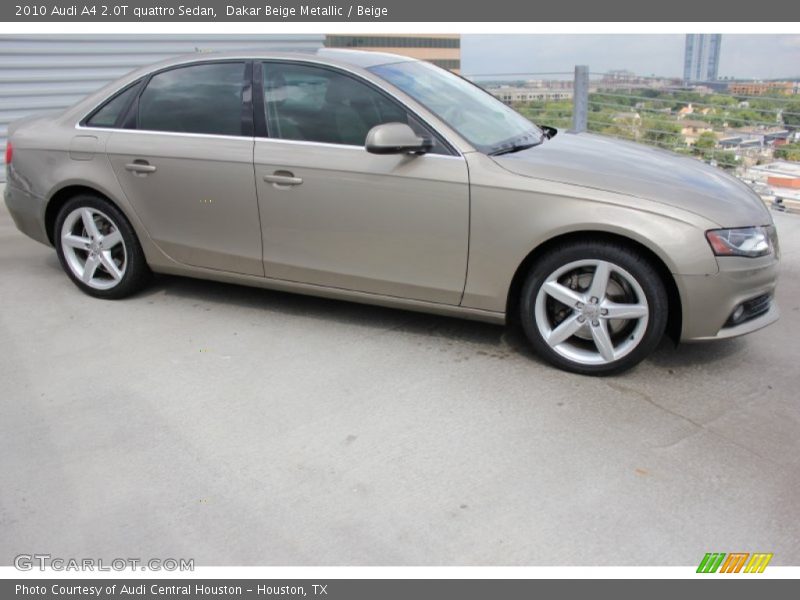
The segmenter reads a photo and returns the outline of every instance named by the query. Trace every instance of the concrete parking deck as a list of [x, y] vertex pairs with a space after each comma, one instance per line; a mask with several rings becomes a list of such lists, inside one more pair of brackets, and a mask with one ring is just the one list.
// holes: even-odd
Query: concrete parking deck
[[779, 324], [742, 339], [676, 348], [665, 342], [654, 356], [624, 376], [598, 380], [559, 372], [532, 356], [518, 332], [484, 324], [180, 278], [161, 276], [147, 292], [122, 302], [99, 301], [83, 295], [62, 272], [54, 252], [18, 233], [4, 207], [0, 208], [0, 351], [0, 564], [8, 565], [19, 553], [46, 553], [63, 557], [193, 557], [198, 565], [696, 565], [706, 552], [774, 552], [773, 564], [800, 564], [800, 374], [800, 216], [775, 214], [783, 249], [782, 279], [777, 293], [783, 316]]

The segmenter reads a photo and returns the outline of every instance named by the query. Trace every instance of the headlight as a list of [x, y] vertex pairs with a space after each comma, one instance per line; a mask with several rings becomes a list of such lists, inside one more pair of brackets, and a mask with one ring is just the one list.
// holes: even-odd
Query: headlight
[[773, 250], [772, 238], [774, 226], [756, 226], [754, 227], [710, 230], [706, 232], [706, 237], [716, 256], [731, 256], [758, 257], [770, 254]]

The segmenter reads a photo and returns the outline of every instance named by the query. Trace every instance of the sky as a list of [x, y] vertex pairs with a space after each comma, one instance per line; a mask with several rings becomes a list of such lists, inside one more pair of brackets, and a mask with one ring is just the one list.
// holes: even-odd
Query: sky
[[[685, 35], [630, 34], [586, 35], [541, 34], [522, 35], [515, 34], [482, 34], [478, 35], [461, 35], [462, 75], [572, 71], [575, 64], [586, 64], [594, 74], [611, 70], [626, 69], [641, 75], [682, 77]], [[719, 70], [719, 77], [760, 78], [800, 77], [800, 35], [765, 35], [723, 34]]]

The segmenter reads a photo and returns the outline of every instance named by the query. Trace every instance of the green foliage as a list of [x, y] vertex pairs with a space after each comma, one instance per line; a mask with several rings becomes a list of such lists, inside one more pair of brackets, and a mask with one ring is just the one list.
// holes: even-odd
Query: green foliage
[[677, 123], [666, 118], [661, 118], [660, 117], [643, 119], [642, 126], [644, 133], [642, 139], [646, 142], [665, 147], [676, 147], [684, 144], [681, 134], [681, 126]]
[[[687, 118], [707, 121], [718, 133], [727, 128], [738, 128], [768, 125], [781, 126], [780, 114], [786, 126], [800, 129], [800, 100], [789, 101], [785, 95], [776, 94], [746, 99], [747, 104], [740, 106], [745, 99], [723, 93], [703, 94], [686, 90], [635, 89], [629, 92], [615, 88], [601, 88], [589, 95], [588, 127], [590, 131], [653, 145], [715, 161], [724, 168], [734, 168], [737, 164], [734, 152], [718, 150], [716, 136], [712, 132], [703, 133], [692, 147], [687, 147], [681, 131], [682, 127], [677, 114], [678, 110], [692, 104], [696, 112]], [[572, 100], [561, 101], [538, 101], [519, 104], [514, 107], [535, 123], [564, 129], [572, 125]], [[776, 156], [789, 160], [800, 160], [800, 143], [776, 151]], [[634, 112], [641, 114], [642, 120], [620, 118], [619, 113]]]
[[736, 128], [745, 127], [749, 125], [754, 125], [762, 123], [768, 123], [772, 122], [776, 124], [774, 115], [771, 116], [751, 109], [737, 109], [731, 111], [727, 117], [728, 126]]
[[560, 129], [569, 127], [572, 119], [572, 103], [569, 99], [565, 101], [533, 101], [515, 105], [514, 108], [527, 118], [536, 124], [552, 126]]
[[659, 90], [647, 88], [647, 89], [642, 90], [641, 95], [646, 97], [653, 98], [657, 98], [659, 97], [661, 93]]
[[733, 106], [737, 105], [737, 100], [733, 97], [728, 95], [716, 94], [712, 94], [706, 98], [705, 103], [709, 104], [725, 106]]
[[703, 132], [696, 141], [693, 148], [696, 154], [702, 154], [708, 150], [712, 150], [716, 147], [717, 141], [716, 137], [713, 132]]
[[775, 150], [774, 157], [780, 159], [800, 162], [800, 143], [794, 143], [792, 144], [787, 144]]
[[711, 154], [710, 158], [715, 161], [719, 167], [726, 169], [734, 169], [738, 164], [735, 153], [728, 151], [715, 151]]
[[783, 120], [786, 125], [795, 128], [800, 128], [800, 101], [794, 101], [786, 104], [783, 116]]

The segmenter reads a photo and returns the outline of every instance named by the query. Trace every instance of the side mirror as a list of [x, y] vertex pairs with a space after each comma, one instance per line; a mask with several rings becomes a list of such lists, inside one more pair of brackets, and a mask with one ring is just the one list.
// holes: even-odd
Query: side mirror
[[368, 152], [376, 154], [398, 154], [402, 153], [415, 154], [423, 154], [430, 150], [432, 143], [416, 134], [409, 125], [402, 123], [385, 123], [373, 127], [368, 133], [366, 138], [365, 147]]

